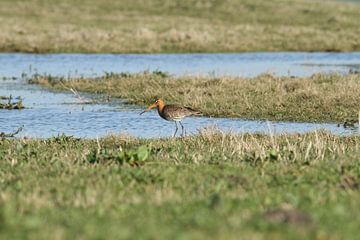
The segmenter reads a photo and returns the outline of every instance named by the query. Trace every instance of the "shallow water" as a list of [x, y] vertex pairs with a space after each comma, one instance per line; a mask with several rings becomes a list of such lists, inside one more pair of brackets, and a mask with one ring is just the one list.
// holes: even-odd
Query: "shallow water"
[[244, 76], [255, 76], [266, 72], [270, 72], [279, 75], [308, 76], [318, 72], [337, 72], [360, 71], [360, 52], [346, 53], [295, 53], [281, 52], [279, 53], [240, 53], [218, 54], [40, 54], [16, 54], [12, 53], [6, 54], [0, 54], [0, 77], [21, 77], [21, 73], [35, 73], [68, 76], [97, 76], [102, 75], [106, 72], [128, 72], [132, 73], [136, 72], [160, 70], [177, 75], [221, 75]]
[[[88, 104], [80, 104], [80, 100], [71, 93], [63, 93], [47, 91], [36, 85], [30, 85], [18, 80], [4, 80], [0, 82], [0, 95], [8, 95], [10, 92], [14, 97], [21, 96], [24, 98], [24, 105], [29, 108], [21, 110], [0, 110], [0, 132], [12, 132], [20, 126], [24, 124], [24, 129], [18, 136], [41, 137], [49, 137], [64, 133], [63, 134], [89, 138], [100, 137], [112, 133], [116, 134], [123, 133], [146, 138], [171, 136], [175, 129], [175, 123], [165, 121], [159, 118], [156, 111], [152, 111], [140, 116], [138, 115], [143, 109], [142, 107], [124, 104], [119, 101], [111, 101], [110, 103]], [[276, 122], [252, 121], [237, 119], [196, 117], [184, 119], [184, 124], [188, 133], [192, 134], [197, 132], [199, 129], [211, 126], [216, 126], [222, 130], [242, 133], [247, 132], [257, 132], [278, 134], [279, 133], [302, 133], [322, 129], [327, 130], [335, 134], [344, 135], [355, 134], [359, 130], [339, 127], [335, 124], [294, 123], [290, 122]], [[91, 95], [83, 95], [83, 97], [91, 98]]]
[[[18, 136], [41, 137], [48, 137], [63, 134], [89, 138], [99, 137], [112, 133], [116, 134], [123, 133], [146, 138], [171, 136], [175, 129], [175, 123], [161, 120], [155, 111], [151, 111], [139, 117], [142, 107], [123, 104], [120, 100], [105, 102], [100, 98], [98, 104], [82, 104], [71, 92], [53, 92], [45, 90], [38, 86], [28, 84], [19, 78], [23, 72], [29, 72], [29, 64], [31, 64], [31, 73], [45, 73], [64, 76], [73, 75], [82, 75], [91, 76], [100, 75], [106, 72], [137, 72], [145, 70], [160, 70], [169, 72], [173, 74], [224, 74], [251, 76], [267, 71], [271, 68], [279, 75], [288, 74], [288, 70], [293, 74], [305, 75], [324, 70], [348, 71], [360, 63], [360, 53], [354, 53], [330, 54], [326, 53], [319, 54], [303, 53], [286, 55], [286, 53], [272, 54], [196, 54], [190, 57], [185, 54], [175, 55], [96, 55], [66, 54], [50, 55], [16, 54], [0, 54], [0, 76], [5, 78], [18, 77], [14, 80], [0, 80], [0, 96], [21, 96], [27, 109], [19, 110], [0, 110], [0, 132], [11, 132], [24, 124], [24, 129]], [[185, 119], [184, 123], [188, 134], [196, 133], [199, 129], [211, 126], [216, 126], [221, 130], [241, 133], [248, 132], [256, 132], [277, 134], [282, 133], [302, 133], [315, 130], [324, 129], [339, 135], [358, 134], [358, 128], [351, 129], [340, 127], [334, 124], [251, 121], [238, 119], [196, 117]], [[81, 94], [84, 98], [92, 98], [96, 96]], [[316, 64], [310, 68], [302, 64], [310, 64]], [[328, 68], [326, 64], [331, 64]]]

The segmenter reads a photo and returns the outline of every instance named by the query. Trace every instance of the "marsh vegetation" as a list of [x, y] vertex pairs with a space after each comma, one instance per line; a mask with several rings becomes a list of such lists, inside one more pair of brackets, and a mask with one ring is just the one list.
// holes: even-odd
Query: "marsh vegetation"
[[269, 74], [265, 74], [252, 78], [230, 77], [175, 77], [162, 72], [154, 72], [152, 73], [128, 74], [127, 73], [115, 74], [110, 73], [94, 79], [86, 78], [68, 79], [49, 76], [37, 76], [31, 79], [30, 83], [36, 83], [51, 89], [63, 90], [67, 88], [73, 88], [79, 91], [104, 94], [112, 97], [123, 98], [129, 103], [145, 105], [151, 103], [158, 98], [164, 98], [165, 102], [182, 104], [198, 110], [207, 116], [220, 117], [237, 117], [249, 119], [257, 119], [320, 122], [350, 122], [357, 121], [358, 117], [360, 97], [360, 74], [318, 74], [308, 77], [277, 77]]
[[9, 97], [5, 96], [0, 96], [0, 109], [5, 109], [12, 110], [17, 109], [22, 109], [24, 108], [22, 99], [20, 98], [22, 97], [16, 97], [14, 102], [14, 99], [11, 94]]
[[77, 1], [67, 0], [59, 2], [36, 0], [23, 1], [19, 0], [1, 0], [0, 5], [0, 27], [2, 31], [0, 38], [0, 51], [12, 52], [105, 52], [118, 53], [131, 52], [135, 53], [144, 52], [232, 52], [255, 51], [360, 51], [360, 30], [358, 26], [360, 19], [360, 5], [349, 1], [312, 1], [304, 0], [290, 1], [275, 0], [271, 1], [251, 0], [232, 0], [228, 1], [214, 0], [185, 1], [181, 0], [164, 1], [154, 0], [125, 0], [117, 1], [105, 0]]

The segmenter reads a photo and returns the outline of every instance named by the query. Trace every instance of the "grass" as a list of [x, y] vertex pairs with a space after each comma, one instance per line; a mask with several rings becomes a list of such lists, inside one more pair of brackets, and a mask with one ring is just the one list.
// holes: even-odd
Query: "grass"
[[13, 101], [13, 97], [10, 95], [9, 97], [5, 96], [0, 96], [0, 109], [14, 110], [15, 109], [17, 110], [22, 109], [24, 108], [21, 97], [14, 98], [18, 101]]
[[156, 0], [123, 0], [119, 1], [103, 0], [65, 0], [56, 2], [47, 0], [1, 0], [0, 5], [0, 27], [2, 31], [0, 37], [0, 51], [11, 52], [33, 52], [37, 53], [60, 52], [97, 52], [127, 53], [192, 52], [232, 52], [255, 51], [360, 51], [359, 29], [358, 24], [360, 20], [360, 5], [352, 1], [315, 0], [274, 0], [270, 1], [252, 0], [191, 0], [187, 1], [179, 0], [164, 1]]
[[360, 164], [358, 160], [360, 137], [337, 137], [324, 132], [277, 136], [224, 134], [216, 131], [202, 130], [198, 135], [184, 138], [144, 140], [123, 136], [111, 136], [97, 140], [86, 140], [63, 136], [46, 139], [2, 139], [0, 143], [0, 237], [6, 239], [117, 239], [122, 238], [145, 239], [237, 239], [239, 235], [246, 239], [355, 239], [360, 233], [360, 194], [359, 190]]
[[52, 89], [58, 89], [62, 90], [71, 88], [81, 91], [104, 94], [114, 97], [126, 99], [129, 103], [145, 105], [153, 102], [159, 97], [164, 98], [165, 102], [182, 104], [197, 109], [207, 116], [222, 117], [237, 117], [251, 119], [260, 119], [317, 122], [332, 122], [355, 121], [358, 117], [360, 97], [360, 74], [350, 74], [346, 75], [334, 74], [316, 74], [310, 77], [277, 77], [267, 74], [251, 78], [223, 77], [173, 77], [161, 72], [128, 74], [110, 74], [94, 79], [61, 79], [49, 76], [36, 76], [30, 81]]

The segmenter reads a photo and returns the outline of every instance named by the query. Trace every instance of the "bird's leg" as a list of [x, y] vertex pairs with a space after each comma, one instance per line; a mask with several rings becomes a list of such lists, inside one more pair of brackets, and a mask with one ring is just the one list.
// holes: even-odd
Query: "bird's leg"
[[182, 135], [183, 137], [187, 134], [186, 133], [185, 129], [182, 123], [181, 122], [180, 120], [179, 122], [182, 128]]
[[178, 130], [178, 126], [176, 121], [175, 120], [176, 129], [174, 134], [173, 137], [175, 137]]

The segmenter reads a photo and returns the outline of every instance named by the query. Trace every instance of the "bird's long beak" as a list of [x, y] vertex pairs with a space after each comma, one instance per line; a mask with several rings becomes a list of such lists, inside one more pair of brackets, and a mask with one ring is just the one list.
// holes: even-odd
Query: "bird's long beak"
[[157, 106], [155, 103], [153, 104], [152, 104], [142, 112], [139, 114], [142, 115], [144, 113]]

